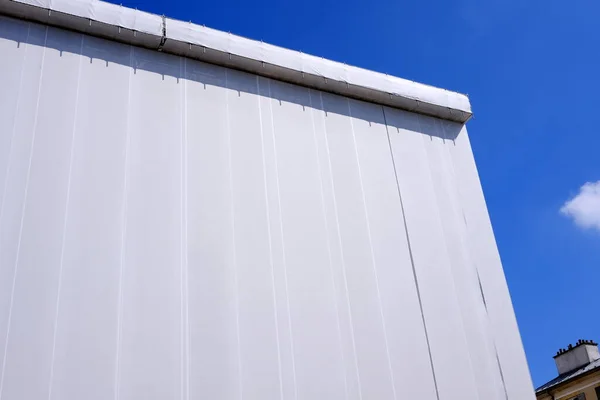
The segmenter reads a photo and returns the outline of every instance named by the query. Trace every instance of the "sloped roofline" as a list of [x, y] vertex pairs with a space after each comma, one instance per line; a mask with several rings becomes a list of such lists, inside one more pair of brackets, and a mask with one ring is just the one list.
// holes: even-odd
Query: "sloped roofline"
[[42, 23], [116, 41], [212, 63], [300, 85], [461, 123], [466, 123], [472, 116], [470, 101], [466, 95], [359, 68], [275, 46], [186, 22], [176, 20], [97, 0], [0, 0], [0, 14]]
[[600, 370], [600, 359], [595, 361], [573, 371], [562, 374], [539, 387], [535, 390], [536, 394], [547, 392], [557, 387], [557, 386], [569, 383], [585, 377], [599, 370]]

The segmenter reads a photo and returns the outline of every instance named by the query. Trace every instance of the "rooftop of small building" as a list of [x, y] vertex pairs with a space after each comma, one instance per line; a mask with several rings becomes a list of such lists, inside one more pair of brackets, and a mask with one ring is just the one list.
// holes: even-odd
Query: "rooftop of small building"
[[600, 359], [593, 362], [576, 370], [560, 375], [541, 386], [536, 389], [536, 393], [539, 393], [557, 386], [574, 380], [600, 369]]
[[[571, 382], [583, 377], [596, 371], [600, 371], [600, 359], [591, 361], [587, 364], [561, 374], [560, 374], [555, 378], [537, 388], [535, 393], [540, 393]], [[559, 349], [553, 358], [556, 359], [582, 346], [593, 346], [597, 347], [598, 343], [592, 340], [580, 340], [574, 345], [569, 344], [567, 348], [563, 348]]]

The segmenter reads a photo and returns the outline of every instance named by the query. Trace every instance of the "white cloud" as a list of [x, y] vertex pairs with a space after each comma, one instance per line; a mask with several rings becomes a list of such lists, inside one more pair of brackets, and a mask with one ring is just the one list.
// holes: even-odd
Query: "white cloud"
[[589, 182], [585, 184], [580, 188], [580, 192], [573, 198], [565, 203], [560, 210], [562, 214], [571, 218], [572, 218], [577, 225], [583, 228], [596, 229], [600, 232], [600, 181], [595, 182]]

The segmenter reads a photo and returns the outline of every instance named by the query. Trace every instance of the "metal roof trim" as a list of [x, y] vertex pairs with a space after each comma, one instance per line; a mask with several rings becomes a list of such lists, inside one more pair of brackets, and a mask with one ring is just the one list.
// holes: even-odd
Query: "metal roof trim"
[[138, 46], [195, 59], [317, 89], [460, 123], [466, 123], [472, 116], [471, 105], [466, 95], [355, 67], [260, 42], [190, 23], [175, 20], [97, 0], [0, 0], [0, 14], [38, 22]]

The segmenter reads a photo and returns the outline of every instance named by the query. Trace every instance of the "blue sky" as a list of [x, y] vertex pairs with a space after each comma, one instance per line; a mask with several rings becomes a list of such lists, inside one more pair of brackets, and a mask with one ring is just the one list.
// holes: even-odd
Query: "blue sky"
[[211, 27], [324, 57], [469, 94], [476, 116], [468, 125], [474, 150], [535, 385], [539, 386], [556, 375], [552, 357], [558, 349], [581, 338], [600, 340], [599, 296], [600, 258], [600, 187], [588, 185], [583, 195], [560, 212], [565, 202], [577, 195], [582, 184], [600, 182], [600, 63], [599, 2], [594, 0], [556, 1], [499, 0], [409, 1], [307, 0], [295, 2], [280, 0], [197, 2], [182, 0], [123, 0], [125, 5]]

